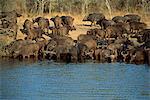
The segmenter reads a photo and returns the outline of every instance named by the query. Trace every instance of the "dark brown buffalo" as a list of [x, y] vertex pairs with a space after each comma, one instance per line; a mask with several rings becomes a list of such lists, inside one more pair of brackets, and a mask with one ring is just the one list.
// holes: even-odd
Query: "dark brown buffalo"
[[63, 45], [58, 45], [53, 49], [52, 53], [53, 52], [56, 54], [57, 58], [56, 57], [57, 61], [64, 61], [64, 60], [61, 54], [65, 54], [69, 53], [69, 48], [67, 46]]
[[148, 42], [147, 40], [144, 44], [144, 45], [146, 48], [150, 48], [150, 39]]
[[115, 26], [121, 28], [128, 33], [130, 33], [130, 26], [129, 22], [125, 23], [126, 22], [119, 22], [114, 25]]
[[27, 56], [27, 58], [30, 58], [30, 56], [36, 56], [34, 57], [38, 58], [39, 49], [40, 49], [39, 45], [34, 43], [30, 43], [32, 44], [29, 44], [22, 46], [19, 50], [15, 51], [14, 50], [13, 57], [16, 58], [20, 56], [24, 57], [23, 58], [24, 60]]
[[70, 37], [65, 36], [61, 37], [60, 36], [52, 38], [57, 42], [57, 45], [64, 45], [66, 47], [70, 47], [74, 45], [75, 45], [74, 42], [74, 40]]
[[96, 49], [93, 54], [95, 60], [100, 61], [102, 61], [103, 57], [102, 59], [102, 49]]
[[96, 22], [100, 20], [105, 19], [105, 16], [101, 13], [92, 13], [87, 16], [84, 16], [86, 17], [82, 20], [85, 21], [90, 21], [91, 23], [91, 27], [93, 24], [96, 25]]
[[112, 26], [116, 24], [113, 20], [110, 20], [105, 19], [97, 21], [96, 25], [97, 24], [99, 24], [101, 27], [101, 29], [105, 29], [109, 26]]
[[60, 46], [58, 47], [63, 46], [65, 48], [69, 48], [75, 45], [74, 41], [71, 37], [63, 36], [56, 36], [52, 38], [49, 42], [46, 48], [47, 51], [50, 51], [57, 47], [58, 48], [57, 46]]
[[[73, 39], [68, 37], [64, 37], [66, 36], [62, 37], [56, 37], [52, 38], [46, 48], [46, 50], [48, 53], [55, 54], [56, 56], [57, 61], [65, 61], [63, 60], [68, 61], [76, 62], [79, 61], [84, 61], [84, 60], [86, 56], [86, 52], [88, 48], [85, 44], [77, 43], [75, 46], [75, 43]], [[52, 58], [50, 57], [49, 57], [47, 58]]]
[[41, 35], [44, 34], [45, 34], [45, 32], [39, 28], [35, 28], [33, 29], [29, 29], [26, 31], [22, 31], [26, 33], [23, 33], [27, 35], [28, 36], [24, 39], [29, 40], [34, 40], [38, 41], [39, 37], [40, 38], [46, 39]]
[[146, 53], [147, 51], [146, 55], [147, 53], [147, 62], [150, 67], [150, 49], [147, 49]]
[[9, 27], [12, 31], [13, 29], [14, 35], [14, 39], [17, 39], [18, 25], [16, 24], [11, 23], [10, 25], [9, 23]]
[[143, 50], [135, 50], [135, 51], [132, 55], [131, 59], [131, 63], [138, 64], [144, 64], [145, 62], [145, 51]]
[[94, 36], [96, 36], [96, 39], [101, 39], [105, 38], [105, 31], [97, 28], [93, 29], [89, 29], [91, 30], [87, 31], [87, 35]]
[[81, 62], [85, 61], [86, 57], [86, 55], [89, 51], [88, 47], [86, 47], [88, 46], [82, 43], [77, 43], [76, 45], [78, 57], [78, 61]]
[[32, 41], [28, 41], [20, 39], [18, 40], [16, 40], [10, 43], [9, 45], [5, 46], [5, 49], [9, 57], [10, 56], [11, 57], [14, 52], [17, 51], [23, 46], [27, 44], [34, 43]]
[[46, 18], [40, 17], [36, 17], [38, 18], [33, 19], [33, 23], [37, 22], [39, 27], [43, 30], [46, 29], [47, 33], [49, 29], [49, 20]]
[[53, 36], [57, 35], [60, 36], [69, 35], [69, 29], [65, 26], [58, 28], [53, 27], [49, 29], [52, 30], [52, 34]]
[[109, 38], [115, 38], [120, 37], [121, 39], [122, 35], [122, 33], [123, 35], [125, 31], [124, 28], [116, 26], [110, 26], [106, 28], [106, 36], [104, 37]]
[[141, 34], [143, 35], [143, 42], [147, 42], [150, 41], [150, 29], [146, 29], [142, 31], [141, 30]]
[[141, 22], [131, 22], [129, 23], [130, 25], [130, 31], [132, 32], [136, 32], [136, 33], [144, 29], [146, 29], [147, 25], [145, 23]]
[[121, 44], [111, 43], [113, 44], [110, 44], [106, 47], [114, 53], [116, 53], [117, 50], [121, 49], [122, 45], [121, 47]]
[[69, 16], [61, 16], [62, 22], [63, 22], [63, 26], [67, 26], [69, 29], [70, 30], [76, 30], [75, 26], [73, 25], [74, 19], [73, 17]]
[[113, 21], [117, 23], [122, 23], [126, 22], [126, 19], [122, 16], [116, 16], [112, 18]]
[[77, 62], [78, 60], [78, 50], [76, 46], [72, 46], [70, 50], [69, 51], [70, 55], [71, 53], [71, 61], [73, 62]]
[[44, 53], [47, 55], [45, 57], [50, 60], [57, 60], [57, 57], [55, 49], [57, 45], [57, 42], [53, 39], [51, 39], [47, 42], [49, 43], [45, 46], [44, 51], [45, 49]]
[[144, 46], [147, 48], [150, 48], [150, 29], [146, 29], [142, 31], [141, 30], [142, 38], [142, 42], [144, 42]]
[[[73, 49], [74, 50], [72, 47], [75, 45], [74, 40], [72, 38], [65, 36], [56, 36], [51, 39], [46, 47], [47, 54], [49, 57], [48, 56], [49, 59], [53, 57], [50, 56], [55, 55], [56, 55], [56, 56], [55, 60], [56, 58], [59, 62], [60, 61], [67, 59], [65, 57], [68, 57], [70, 54], [70, 56], [75, 54], [71, 54], [74, 52], [69, 50]], [[64, 56], [64, 59], [61, 58], [63, 58]], [[69, 60], [65, 60], [67, 61]]]
[[[88, 47], [89, 50], [95, 50], [97, 48], [97, 42], [94, 40], [92, 39], [85, 42], [83, 42], [83, 44], [85, 44]], [[81, 43], [82, 43], [82, 42]]]
[[84, 42], [88, 41], [89, 40], [96, 40], [96, 37], [93, 35], [81, 34], [77, 37], [77, 40], [81, 42], [81, 41]]
[[49, 19], [54, 22], [55, 28], [61, 28], [62, 27], [62, 23], [63, 23], [61, 18], [57, 15], [56, 17]]
[[95, 36], [83, 34], [82, 34], [78, 36], [78, 42], [79, 42], [87, 46], [89, 50], [95, 50], [97, 46], [97, 43], [95, 39], [94, 40]]
[[123, 17], [128, 21], [126, 22], [134, 22], [132, 21], [136, 22], [140, 22], [141, 18], [139, 15], [135, 14], [128, 14]]
[[43, 52], [46, 46], [48, 45], [49, 41], [45, 39], [44, 40], [38, 41], [35, 43], [39, 45], [39, 51], [42, 52]]
[[72, 62], [72, 57], [71, 53], [61, 53], [60, 55], [61, 61], [68, 63]]
[[24, 30], [33, 29], [33, 22], [32, 22], [28, 19], [27, 18], [24, 22], [23, 27]]
[[106, 62], [110, 63], [111, 61], [111, 50], [105, 48], [103, 49], [96, 49], [94, 52], [94, 56], [95, 60], [99, 61], [100, 62]]
[[53, 39], [49, 40], [49, 43], [46, 45], [45, 50], [47, 51], [51, 51], [57, 46], [57, 42]]

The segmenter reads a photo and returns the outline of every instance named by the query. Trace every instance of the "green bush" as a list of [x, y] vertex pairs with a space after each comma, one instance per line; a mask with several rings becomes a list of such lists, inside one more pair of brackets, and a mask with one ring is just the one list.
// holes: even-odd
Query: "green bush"
[[88, 13], [96, 11], [106, 11], [107, 8], [106, 1], [108, 1], [111, 7], [112, 11], [117, 11], [115, 10], [131, 12], [134, 10], [136, 11], [137, 10], [143, 11], [148, 14], [150, 14], [150, 0], [0, 0], [0, 9], [2, 9], [4, 11], [9, 11], [15, 9], [21, 10], [22, 11], [28, 14], [33, 14], [50, 13], [60, 13], [64, 12], [69, 13], [80, 13], [80, 14], [84, 12], [84, 13]]

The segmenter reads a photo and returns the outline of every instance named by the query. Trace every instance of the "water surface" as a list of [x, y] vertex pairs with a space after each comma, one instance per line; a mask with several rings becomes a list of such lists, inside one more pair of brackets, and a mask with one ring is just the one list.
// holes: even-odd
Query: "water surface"
[[150, 68], [146, 65], [133, 65], [120, 63], [110, 64], [99, 64], [95, 63], [73, 64], [57, 63], [49, 61], [25, 61], [21, 62], [13, 61], [5, 62], [0, 62], [0, 69], [1, 67], [0, 74], [0, 100], [150, 100]]

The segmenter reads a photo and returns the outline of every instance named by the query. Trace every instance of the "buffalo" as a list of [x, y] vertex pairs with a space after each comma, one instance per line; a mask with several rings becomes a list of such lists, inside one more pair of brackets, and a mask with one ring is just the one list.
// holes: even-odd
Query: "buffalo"
[[100, 20], [105, 19], [105, 16], [101, 13], [92, 13], [90, 14], [83, 19], [83, 21], [90, 21], [91, 22], [91, 26], [96, 25], [96, 22]]

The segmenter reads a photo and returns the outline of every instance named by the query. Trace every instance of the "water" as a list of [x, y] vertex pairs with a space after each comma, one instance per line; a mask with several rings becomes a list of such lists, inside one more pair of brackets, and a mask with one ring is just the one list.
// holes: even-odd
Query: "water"
[[63, 64], [55, 63], [50, 61], [46, 61], [40, 62], [41, 61], [33, 62], [26, 61], [22, 62], [10, 61], [8, 62], [4, 62], [0, 64], [1, 68], [0, 73], [1, 82], [0, 91], [0, 100], [150, 100], [150, 68], [145, 65], [130, 65], [117, 63], [115, 64], [99, 64], [95, 63], [73, 64]]

